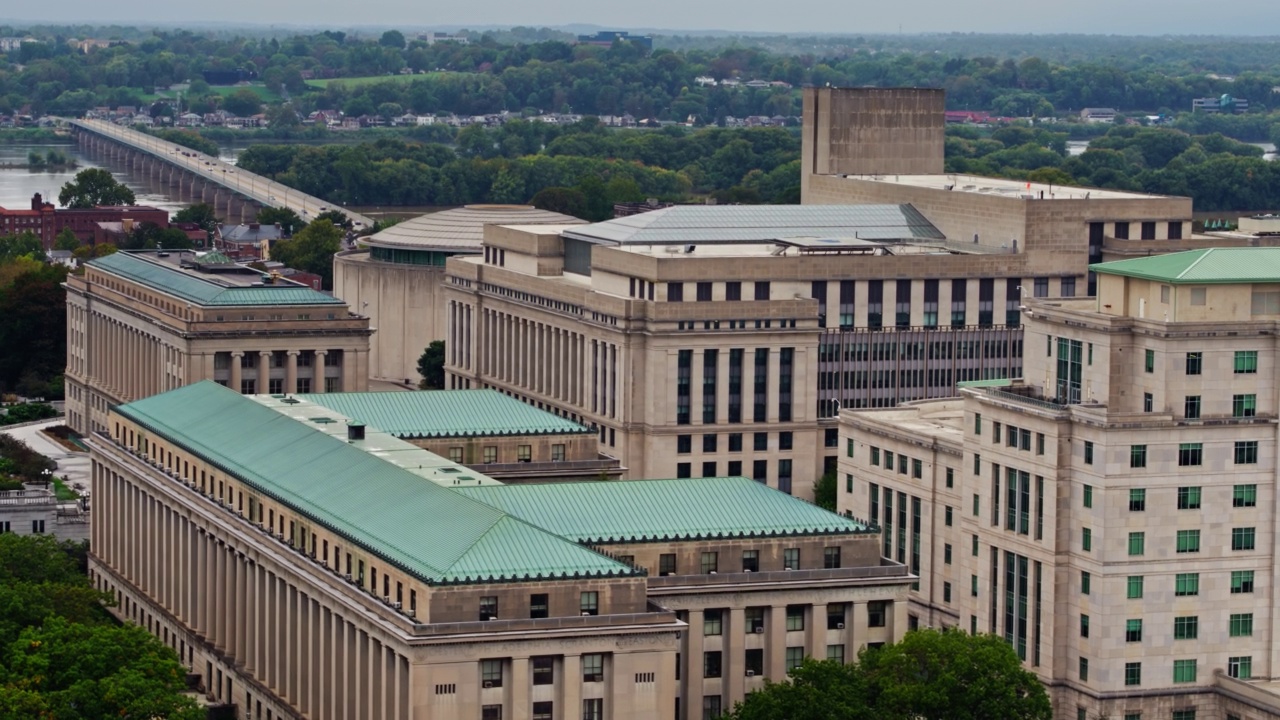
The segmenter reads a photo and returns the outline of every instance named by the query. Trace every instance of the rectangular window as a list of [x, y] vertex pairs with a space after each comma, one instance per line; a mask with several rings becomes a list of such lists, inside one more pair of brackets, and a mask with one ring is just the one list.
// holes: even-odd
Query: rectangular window
[[1081, 595], [1091, 595], [1091, 574], [1087, 571], [1081, 571]]
[[677, 571], [676, 556], [674, 553], [665, 553], [660, 555], [659, 562], [659, 575], [664, 576], [675, 575]]
[[1142, 619], [1128, 619], [1126, 622], [1126, 633], [1125, 638], [1126, 642], [1142, 642], [1143, 624]]
[[845, 660], [845, 646], [842, 644], [835, 644], [833, 645], [827, 645], [827, 660], [833, 662], [840, 664], [844, 664]]
[[945, 488], [954, 488], [954, 473], [953, 469], [949, 467], [945, 469]]
[[1241, 571], [1232, 571], [1230, 591], [1233, 594], [1252, 593], [1254, 588], [1254, 570], [1243, 570]]
[[1082, 682], [1087, 682], [1089, 677], [1089, 663], [1087, 658], [1081, 657], [1078, 664], [1079, 677]]
[[553, 720], [554, 710], [554, 704], [550, 701], [540, 701], [532, 703], [532, 711], [531, 720]]
[[1233, 486], [1233, 507], [1255, 507], [1257, 502], [1257, 488], [1256, 484], [1249, 484], [1245, 485], [1237, 485]]
[[530, 618], [536, 619], [549, 617], [548, 604], [548, 594], [530, 594]]
[[1130, 468], [1145, 468], [1147, 464], [1147, 445], [1131, 445], [1130, 460]]
[[1198, 639], [1198, 616], [1181, 616], [1174, 618], [1174, 640]]
[[1143, 598], [1144, 586], [1144, 576], [1127, 576], [1127, 599], [1139, 599]]
[[495, 596], [480, 597], [479, 612], [479, 620], [484, 621], [498, 618], [498, 598]]
[[804, 646], [797, 647], [787, 647], [785, 653], [785, 668], [788, 673], [795, 669], [799, 668], [803, 662], [804, 656]]
[[1256, 531], [1254, 527], [1232, 528], [1232, 551], [1250, 551], [1255, 549], [1256, 539]]
[[718, 442], [718, 436], [715, 434], [704, 434], [702, 437], [702, 453], [713, 453], [717, 452]]
[[1142, 556], [1145, 551], [1145, 532], [1130, 532], [1128, 535], [1128, 556]]
[[1087, 614], [1082, 614], [1080, 617], [1079, 627], [1080, 637], [1085, 638], [1089, 638], [1089, 631], [1090, 619]]
[[[583, 699], [583, 720], [604, 720], [604, 700], [601, 698]], [[717, 702], [715, 714], [705, 717], [704, 720], [712, 720], [719, 717], [719, 706]]]
[[715, 424], [717, 420], [718, 355], [718, 350], [712, 349], [703, 350], [702, 407], [702, 424]]
[[580, 593], [580, 611], [582, 615], [590, 615], [594, 616], [599, 614], [599, 603], [598, 592], [594, 591], [589, 591]]
[[1082, 529], [1082, 550], [1085, 552], [1090, 552], [1092, 548], [1092, 535], [1091, 528], [1086, 527]]
[[1199, 592], [1199, 573], [1180, 573], [1175, 575], [1175, 596], [1197, 596]]
[[981, 413], [974, 413], [974, 434], [978, 436], [982, 436], [982, 417]]
[[949, 506], [944, 506], [944, 522], [945, 526], [949, 527], [953, 526], [953, 508]]
[[1184, 399], [1184, 417], [1188, 419], [1200, 419], [1202, 412], [1202, 407], [1201, 396], [1186, 396]]
[[481, 661], [481, 677], [484, 688], [500, 688], [503, 684], [503, 661], [498, 659]]
[[787, 631], [801, 631], [805, 629], [805, 607], [800, 605], [791, 605], [786, 607], [786, 619], [785, 626]]
[[756, 281], [754, 284], [754, 300], [760, 301], [770, 299], [770, 281]]
[[595, 654], [586, 654], [582, 655], [583, 682], [602, 682], [604, 677], [604, 655], [597, 653]]
[[677, 435], [677, 454], [688, 454], [692, 452], [692, 435]]
[[1201, 505], [1201, 487], [1195, 486], [1186, 486], [1177, 488], [1177, 507], [1180, 510], [1193, 509], [1200, 509]]
[[684, 287], [683, 283], [667, 283], [667, 300], [670, 302], [683, 302], [683, 291]]
[[[481, 720], [502, 720], [502, 705], [482, 705]], [[485, 687], [492, 687], [492, 685], [488, 685]]]
[[1173, 669], [1173, 683], [1190, 683], [1195, 682], [1197, 673], [1197, 661], [1194, 659], [1182, 659], [1178, 660], [1174, 660]]
[[1145, 511], [1146, 489], [1130, 489], [1129, 496], [1129, 512], [1140, 512]]
[[1201, 466], [1203, 457], [1203, 449], [1201, 443], [1180, 443], [1179, 448], [1178, 465], [1184, 467]]
[[975, 453], [973, 457], [973, 475], [981, 475], [981, 457], [979, 454]]
[[483, 455], [483, 462], [486, 464], [492, 464], [497, 462], [497, 446], [485, 446], [482, 451]]
[[745, 652], [745, 674], [749, 677], [759, 677], [763, 676], [763, 649], [747, 649]]
[[870, 458], [870, 465], [877, 467], [880, 465], [880, 449], [873, 446], [869, 448]]
[[1145, 392], [1143, 395], [1143, 412], [1150, 413], [1154, 411], [1154, 399], [1153, 394], [1149, 392]]
[[1147, 349], [1144, 353], [1144, 369], [1146, 373], [1154, 373], [1155, 358], [1155, 354], [1153, 349]]
[[923, 464], [921, 459], [911, 459], [912, 469], [911, 475], [913, 479], [922, 479], [923, 471]]
[[1084, 463], [1089, 465], [1093, 464], [1094, 458], [1094, 445], [1092, 441], [1084, 441]]
[[1087, 484], [1083, 486], [1083, 506], [1086, 508], [1093, 508], [1093, 487]]
[[1253, 632], [1253, 613], [1240, 613], [1238, 614], [1231, 614], [1229, 622], [1229, 635], [1232, 637], [1245, 637], [1252, 636]]
[[746, 631], [749, 634], [763, 632], [765, 625], [765, 607], [747, 607], [744, 612]]
[[725, 283], [725, 297], [726, 301], [741, 301], [741, 281], [731, 281]]
[[1234, 444], [1234, 464], [1257, 464], [1258, 460], [1258, 441], [1236, 441]]
[[704, 636], [718, 636], [722, 634], [722, 611], [718, 609], [709, 609], [704, 611], [704, 620], [703, 624]]
[[677, 352], [677, 378], [676, 421], [678, 425], [687, 425], [691, 423], [690, 407], [693, 351], [682, 349]]
[[704, 653], [704, 663], [703, 678], [717, 678], [721, 677], [722, 671], [722, 655], [720, 651], [708, 651]]
[[1141, 684], [1141, 662], [1131, 662], [1125, 664], [1124, 673], [1125, 680], [1124, 681], [1126, 686], [1137, 686]]
[[718, 552], [701, 552], [701, 573], [706, 575], [718, 572]]
[[759, 553], [755, 550], [748, 550], [742, 552], [742, 564], [744, 572], [759, 572]]
[[1257, 351], [1235, 351], [1233, 368], [1235, 374], [1253, 374], [1257, 373], [1258, 366], [1257, 359], [1258, 356]]
[[889, 601], [870, 601], [867, 603], [868, 627], [886, 627], [887, 610]]
[[1176, 553], [1194, 553], [1200, 551], [1200, 531], [1198, 530], [1177, 530]]
[[1251, 668], [1252, 660], [1251, 656], [1232, 656], [1228, 658], [1227, 669], [1227, 674], [1231, 677], [1241, 679], [1250, 679], [1252, 676]]
[[699, 302], [708, 302], [712, 300], [713, 283], [709, 282], [697, 282], [695, 286], [696, 300]]
[[826, 547], [824, 550], [824, 569], [839, 569], [841, 566], [841, 547]]
[[1233, 396], [1233, 417], [1243, 418], [1246, 417], [1255, 417], [1257, 404], [1256, 394], [1238, 394]]
[[1187, 352], [1185, 359], [1185, 371], [1186, 375], [1201, 375], [1202, 371], [1203, 356], [1203, 352]]
[[532, 685], [550, 685], [554, 684], [554, 676], [555, 658], [547, 656], [531, 657], [532, 673]]

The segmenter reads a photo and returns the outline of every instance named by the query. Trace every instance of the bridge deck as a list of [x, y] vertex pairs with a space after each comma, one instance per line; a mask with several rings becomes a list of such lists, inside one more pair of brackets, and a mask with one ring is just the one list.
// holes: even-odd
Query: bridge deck
[[216, 157], [210, 156], [165, 140], [102, 120], [69, 120], [70, 124], [83, 131], [93, 133], [176, 166], [190, 173], [198, 175], [209, 182], [222, 186], [256, 202], [265, 207], [290, 207], [305, 221], [310, 221], [328, 209], [338, 209], [360, 227], [372, 227], [373, 219], [346, 210], [339, 206], [239, 168]]

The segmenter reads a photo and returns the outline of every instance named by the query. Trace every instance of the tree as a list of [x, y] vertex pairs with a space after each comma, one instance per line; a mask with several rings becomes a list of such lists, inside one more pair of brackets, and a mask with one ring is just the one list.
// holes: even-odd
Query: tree
[[277, 224], [282, 228], [286, 237], [291, 235], [296, 230], [303, 228], [305, 224], [300, 216], [290, 208], [284, 207], [267, 207], [260, 210], [257, 215], [257, 222], [268, 225]]
[[174, 223], [194, 223], [208, 232], [215, 232], [220, 221], [216, 216], [214, 208], [206, 203], [199, 203], [184, 208], [176, 213], [173, 219]]
[[0, 263], [8, 262], [18, 258], [27, 258], [35, 260], [42, 260], [44, 256], [43, 246], [38, 236], [28, 230], [16, 235], [0, 236]]
[[317, 218], [290, 239], [276, 242], [271, 249], [272, 259], [277, 260], [289, 267], [320, 275], [325, 289], [332, 289], [332, 272], [333, 256], [340, 250], [343, 237], [343, 231], [326, 218]]
[[379, 45], [397, 49], [404, 49], [406, 45], [405, 35], [397, 30], [389, 30], [384, 32], [379, 40]]
[[55, 238], [54, 243], [54, 249], [68, 251], [73, 251], [80, 247], [81, 243], [72, 230], [68, 227], [64, 227]]
[[317, 220], [327, 220], [335, 226], [344, 230], [349, 230], [353, 228], [353, 223], [342, 211], [335, 209], [330, 209], [317, 215]]
[[902, 641], [876, 650], [864, 650], [859, 656], [859, 667], [868, 679], [872, 701], [880, 717], [894, 720], [1050, 720], [1052, 713], [1047, 693], [1034, 674], [1025, 669], [1010, 644], [998, 636], [989, 634], [973, 635], [954, 629], [943, 630], [930, 628], [909, 632]]
[[777, 683], [766, 680], [764, 688], [749, 694], [726, 716], [726, 720], [866, 720], [877, 718], [868, 699], [867, 681], [856, 664], [844, 664], [831, 661], [815, 661], [807, 658], [801, 666], [792, 670], [786, 681]]
[[108, 170], [98, 168], [88, 168], [77, 173], [74, 179], [63, 186], [58, 197], [59, 203], [68, 208], [91, 208], [102, 205], [134, 205], [136, 201], [133, 191], [115, 179]]
[[814, 485], [815, 504], [822, 508], [836, 513], [837, 507], [838, 485], [836, 472], [832, 471], [824, 474]]
[[533, 206], [539, 209], [560, 213], [580, 218], [585, 218], [587, 211], [587, 200], [585, 195], [579, 190], [575, 188], [555, 187], [547, 187], [537, 192], [530, 201]]
[[262, 104], [262, 98], [250, 88], [241, 88], [227, 96], [223, 102], [223, 108], [232, 113], [239, 116], [251, 116], [260, 112]]
[[431, 341], [420, 357], [418, 363], [418, 371], [422, 378], [419, 383], [419, 388], [425, 390], [444, 389], [445, 342], [441, 340]]

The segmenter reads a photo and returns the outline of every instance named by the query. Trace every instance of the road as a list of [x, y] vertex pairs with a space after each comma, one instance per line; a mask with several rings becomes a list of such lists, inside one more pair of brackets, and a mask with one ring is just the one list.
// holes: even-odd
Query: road
[[357, 230], [374, 225], [372, 219], [349, 211], [339, 206], [239, 168], [235, 165], [159, 138], [101, 120], [67, 120], [69, 124], [110, 138], [120, 143], [151, 155], [254, 200], [264, 207], [290, 207], [304, 220], [309, 222], [327, 210], [336, 209], [342, 212], [354, 223]]

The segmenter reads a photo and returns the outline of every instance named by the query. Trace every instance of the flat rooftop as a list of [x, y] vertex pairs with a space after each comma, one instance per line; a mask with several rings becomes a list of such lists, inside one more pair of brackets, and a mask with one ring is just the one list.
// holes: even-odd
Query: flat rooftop
[[939, 174], [935, 175], [844, 175], [849, 179], [865, 180], [933, 189], [1023, 199], [1041, 199], [1041, 192], [1044, 200], [1121, 199], [1161, 198], [1165, 196], [1117, 190], [1068, 186], [1009, 179], [959, 174]]
[[892, 408], [848, 410], [841, 411], [841, 421], [855, 421], [886, 425], [908, 431], [938, 441], [952, 443], [958, 446], [963, 443], [964, 402], [957, 397], [913, 402]]
[[878, 241], [945, 240], [945, 235], [910, 204], [861, 204], [857, 205], [679, 205], [598, 223], [567, 228], [562, 234], [566, 238], [609, 246], [745, 244], [774, 242], [781, 238], [837, 238]]
[[444, 390], [408, 392], [377, 392], [310, 394], [298, 395], [297, 399], [335, 411], [399, 438], [447, 438], [536, 435], [593, 434], [588, 427], [537, 408], [492, 389]]
[[119, 252], [89, 261], [89, 266], [199, 306], [280, 306], [321, 305], [346, 308], [343, 301], [282, 277], [269, 284], [264, 282], [262, 272], [244, 266], [220, 264], [217, 272], [205, 272], [194, 267], [200, 255], [191, 251], [164, 251]]

